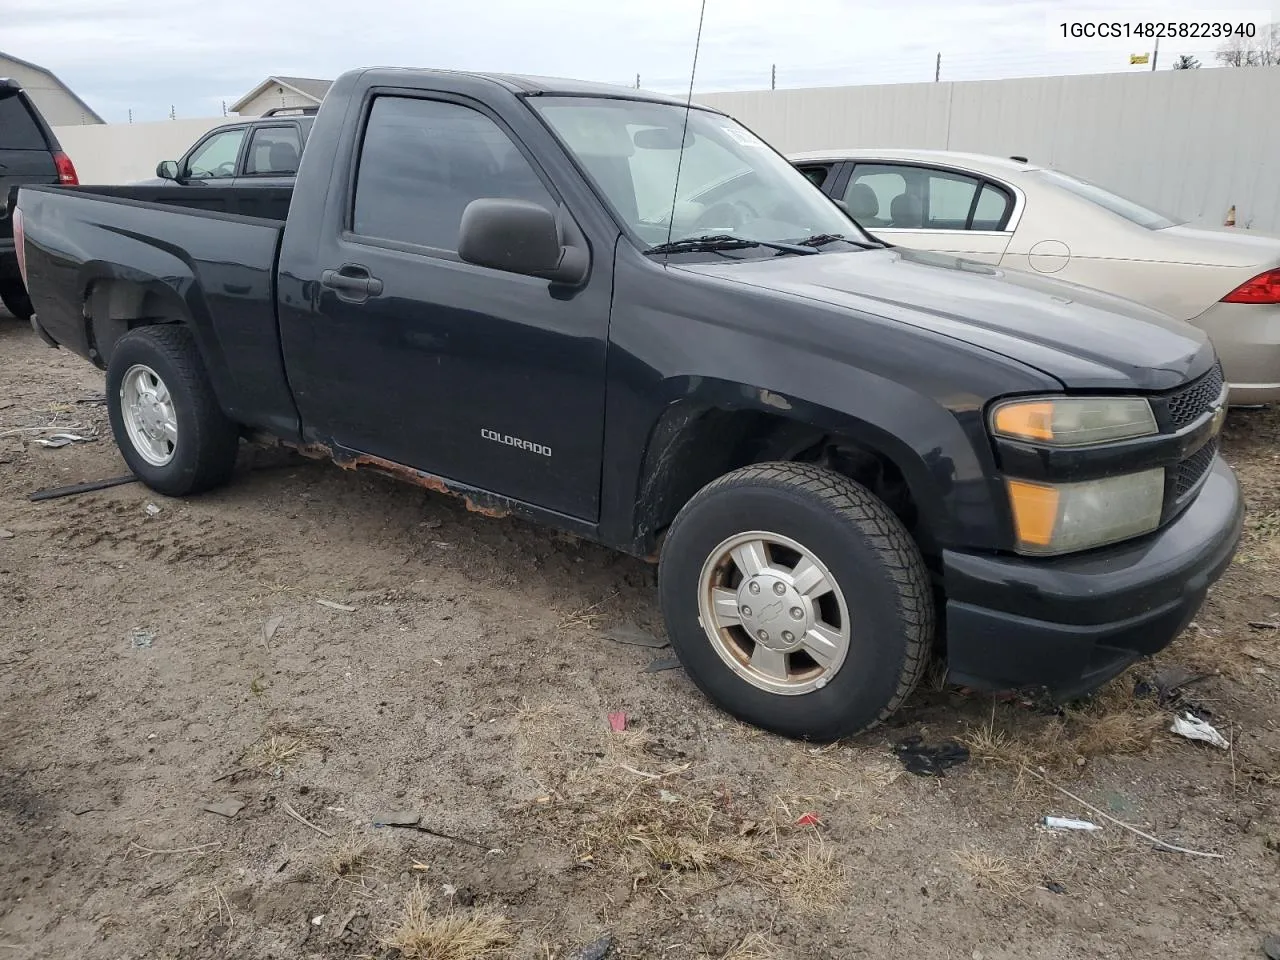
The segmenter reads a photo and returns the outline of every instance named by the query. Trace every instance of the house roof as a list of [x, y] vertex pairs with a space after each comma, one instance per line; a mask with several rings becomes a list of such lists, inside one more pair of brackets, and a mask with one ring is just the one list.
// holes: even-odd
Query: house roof
[[273, 75], [266, 78], [228, 108], [233, 112], [237, 112], [270, 87], [276, 85], [284, 87], [319, 104], [323, 99], [333, 81], [328, 80]]
[[0, 51], [0, 59], [7, 60], [25, 68], [39, 72], [50, 78], [53, 82], [63, 90], [77, 103], [87, 116], [97, 123], [105, 123], [104, 119], [49, 69], [30, 62], [13, 55]]

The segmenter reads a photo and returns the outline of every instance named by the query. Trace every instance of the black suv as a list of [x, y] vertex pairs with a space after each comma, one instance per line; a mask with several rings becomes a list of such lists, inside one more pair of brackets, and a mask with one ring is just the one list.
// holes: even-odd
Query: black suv
[[62, 150], [52, 130], [16, 80], [0, 78], [0, 302], [19, 319], [29, 320], [33, 310], [19, 271], [10, 213], [17, 186], [27, 184], [78, 184], [77, 174], [71, 161]]
[[155, 180], [142, 181], [142, 185], [156, 185], [171, 181], [183, 185], [251, 186], [292, 186], [304, 147], [314, 122], [315, 108], [276, 108], [257, 118], [218, 126], [203, 136], [178, 161], [162, 161], [157, 167]]

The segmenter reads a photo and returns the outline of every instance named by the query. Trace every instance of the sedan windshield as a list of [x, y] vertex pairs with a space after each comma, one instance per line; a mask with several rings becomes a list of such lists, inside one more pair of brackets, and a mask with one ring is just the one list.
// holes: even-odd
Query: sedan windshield
[[1055, 170], [1043, 169], [1033, 172], [1040, 178], [1133, 223], [1148, 229], [1157, 230], [1172, 226], [1183, 221], [1177, 221], [1091, 183]]
[[[650, 102], [578, 97], [537, 97], [529, 100], [586, 172], [629, 230], [646, 246], [655, 247], [690, 238], [707, 238], [764, 256], [778, 252], [764, 244], [819, 238], [847, 238], [860, 244], [875, 244], [832, 201], [765, 143], [728, 117], [696, 108], [688, 111], [688, 127], [681, 146], [687, 111], [683, 106]], [[758, 248], [734, 241], [758, 241]]]

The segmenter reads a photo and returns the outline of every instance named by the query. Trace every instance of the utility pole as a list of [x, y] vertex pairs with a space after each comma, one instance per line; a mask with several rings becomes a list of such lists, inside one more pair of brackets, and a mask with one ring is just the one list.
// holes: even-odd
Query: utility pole
[[1155, 72], [1158, 59], [1158, 53], [1159, 39], [1156, 37], [1151, 64], [1151, 70]]
[[776, 90], [776, 63], [771, 66], [771, 90]]
[[641, 84], [640, 74], [637, 72], [636, 77], [635, 85], [636, 89], [639, 89]]
[[128, 123], [131, 124], [133, 123], [133, 113], [131, 107], [128, 111]]
[[227, 117], [227, 106], [225, 100], [221, 100], [222, 113], [223, 117]]
[[173, 104], [171, 106], [169, 118], [172, 120], [176, 120], [176, 108]]
[[938, 52], [936, 57], [935, 74], [935, 82], [939, 82], [940, 78], [941, 58], [941, 52]]

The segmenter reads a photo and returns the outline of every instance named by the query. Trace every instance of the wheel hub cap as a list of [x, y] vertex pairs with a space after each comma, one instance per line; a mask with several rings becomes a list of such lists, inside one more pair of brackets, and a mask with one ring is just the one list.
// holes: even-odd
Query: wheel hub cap
[[798, 592], [789, 580], [773, 574], [763, 573], [744, 579], [737, 592], [738, 607], [743, 627], [752, 637], [770, 649], [783, 652], [798, 649], [803, 638], [812, 625], [813, 617], [810, 602]]

